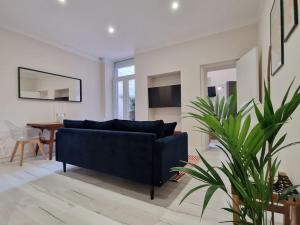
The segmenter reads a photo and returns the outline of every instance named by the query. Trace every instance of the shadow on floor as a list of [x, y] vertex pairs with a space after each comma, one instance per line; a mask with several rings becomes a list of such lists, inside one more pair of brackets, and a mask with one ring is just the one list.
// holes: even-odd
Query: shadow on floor
[[76, 167], [71, 167], [73, 168], [68, 168], [66, 174], [61, 171], [56, 173], [61, 175], [66, 176], [70, 178], [75, 179], [97, 186], [111, 191], [125, 195], [129, 197], [163, 207], [168, 207], [177, 197], [183, 190], [191, 178], [186, 176], [179, 182], [173, 182], [169, 181], [165, 183], [162, 187], [155, 187], [155, 196], [154, 200], [150, 200], [150, 186], [142, 184], [125, 179], [82, 168]]

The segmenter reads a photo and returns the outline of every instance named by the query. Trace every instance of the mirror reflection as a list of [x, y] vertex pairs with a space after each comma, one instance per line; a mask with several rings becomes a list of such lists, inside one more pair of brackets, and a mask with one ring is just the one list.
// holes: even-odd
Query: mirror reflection
[[58, 75], [40, 71], [33, 70], [25, 68], [19, 68], [19, 98], [31, 99], [52, 100], [59, 101], [63, 101], [80, 102], [82, 98], [81, 93], [81, 80], [79, 79]]

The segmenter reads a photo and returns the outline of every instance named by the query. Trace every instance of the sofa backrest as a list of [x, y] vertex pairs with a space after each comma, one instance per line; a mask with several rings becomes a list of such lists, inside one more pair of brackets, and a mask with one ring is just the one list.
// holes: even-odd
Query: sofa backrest
[[103, 130], [114, 130], [114, 120], [105, 121], [101, 122], [88, 120], [85, 120], [84, 123], [84, 129], [88, 129]]
[[84, 126], [85, 121], [73, 120], [64, 120], [63, 123], [65, 128], [82, 128], [83, 130]]
[[100, 130], [107, 130], [124, 131], [135, 132], [152, 133], [156, 134], [157, 138], [161, 138], [164, 137], [164, 123], [162, 120], [152, 121], [136, 121], [122, 120], [114, 119], [116, 120], [112, 120], [101, 122], [94, 121], [88, 120], [80, 121], [68, 120], [64, 120], [64, 127], [67, 128], [91, 129]]
[[162, 120], [152, 121], [138, 121], [120, 120], [114, 120], [114, 130], [123, 131], [135, 132], [152, 133], [156, 134], [157, 139], [158, 138], [162, 138], [164, 135], [164, 123]]

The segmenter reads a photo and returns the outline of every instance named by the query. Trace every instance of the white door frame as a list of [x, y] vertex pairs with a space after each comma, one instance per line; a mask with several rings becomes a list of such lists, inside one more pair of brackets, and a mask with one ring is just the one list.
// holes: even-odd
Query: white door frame
[[[206, 98], [207, 96], [207, 88], [208, 84], [207, 80], [207, 73], [211, 71], [228, 69], [235, 68], [236, 68], [236, 63], [238, 59], [232, 59], [234, 60], [229, 60], [220, 62], [202, 65], [200, 67], [200, 97], [202, 98]], [[201, 148], [205, 150], [209, 149], [208, 148], [209, 142], [209, 135], [207, 134], [202, 133], [201, 136]]]

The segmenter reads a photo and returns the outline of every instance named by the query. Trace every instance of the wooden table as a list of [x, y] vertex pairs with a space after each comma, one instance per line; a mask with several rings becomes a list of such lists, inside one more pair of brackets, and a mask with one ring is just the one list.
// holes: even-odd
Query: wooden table
[[[41, 139], [41, 142], [44, 144], [48, 144], [49, 146], [49, 160], [52, 160], [53, 150], [53, 148], [55, 140], [55, 133], [57, 129], [65, 127], [60, 123], [28, 123], [27, 126], [28, 126], [39, 129], [43, 132], [44, 130], [48, 130], [50, 132], [50, 136], [49, 140], [45, 140]], [[38, 146], [37, 147], [38, 149]]]

